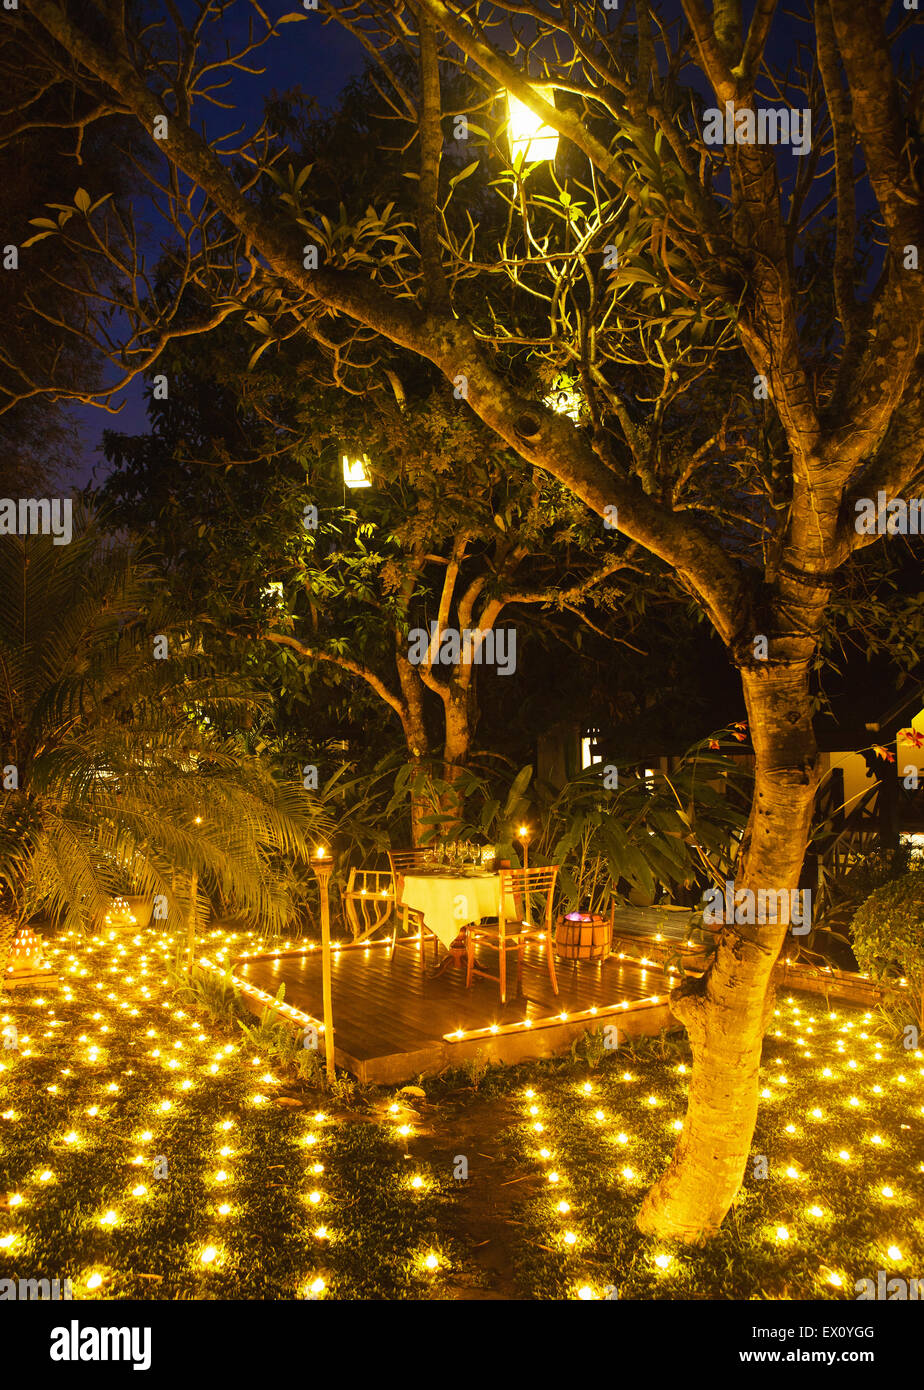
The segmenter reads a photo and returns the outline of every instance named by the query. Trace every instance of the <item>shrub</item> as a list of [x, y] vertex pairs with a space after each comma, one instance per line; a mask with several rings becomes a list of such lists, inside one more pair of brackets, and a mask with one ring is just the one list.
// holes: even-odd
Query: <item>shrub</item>
[[924, 871], [913, 871], [875, 888], [853, 917], [853, 948], [860, 967], [875, 979], [890, 983], [902, 978], [907, 980], [907, 997], [904, 990], [889, 1011], [906, 1016], [910, 1013], [924, 1032]]

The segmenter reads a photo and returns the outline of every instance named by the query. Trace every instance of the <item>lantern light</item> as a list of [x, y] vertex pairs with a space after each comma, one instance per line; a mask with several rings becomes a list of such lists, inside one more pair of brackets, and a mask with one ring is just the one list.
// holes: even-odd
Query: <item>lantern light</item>
[[345, 485], [352, 489], [370, 487], [372, 482], [368, 457], [364, 452], [361, 457], [351, 461], [348, 455], [343, 454], [343, 475]]
[[[507, 94], [508, 110], [508, 127], [511, 157], [515, 163], [528, 164], [542, 160], [554, 161], [559, 139], [558, 132], [549, 126], [509, 90]], [[547, 84], [533, 86], [532, 91], [538, 97], [554, 107], [554, 86]]]

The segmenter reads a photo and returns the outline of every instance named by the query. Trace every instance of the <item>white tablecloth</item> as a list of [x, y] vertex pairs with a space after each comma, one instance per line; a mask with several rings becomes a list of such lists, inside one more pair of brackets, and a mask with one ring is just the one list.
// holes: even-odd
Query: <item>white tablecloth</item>
[[[404, 877], [401, 904], [423, 913], [425, 925], [448, 949], [459, 934], [463, 926], [499, 915], [500, 874], [471, 877], [448, 875], [408, 875]], [[508, 905], [508, 918], [514, 915], [512, 900]]]

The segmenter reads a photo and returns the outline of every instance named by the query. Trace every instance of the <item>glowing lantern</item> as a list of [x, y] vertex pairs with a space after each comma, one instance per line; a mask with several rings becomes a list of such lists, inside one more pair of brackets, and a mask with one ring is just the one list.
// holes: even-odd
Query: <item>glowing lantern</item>
[[343, 474], [345, 486], [352, 488], [362, 488], [372, 486], [372, 481], [368, 456], [364, 454], [358, 459], [350, 460], [348, 456], [343, 454]]
[[[509, 118], [508, 125], [511, 157], [514, 162], [530, 163], [541, 160], [555, 160], [559, 136], [557, 131], [547, 125], [511, 92], [507, 92]], [[554, 107], [554, 87], [546, 84], [532, 87], [535, 95]]]
[[16, 933], [11, 946], [6, 983], [11, 986], [20, 983], [30, 983], [37, 972], [45, 969], [42, 960], [42, 941], [30, 928], [21, 928]]
[[133, 926], [137, 924], [136, 919], [132, 913], [128, 901], [123, 897], [115, 897], [105, 917], [105, 925], [111, 927], [120, 927]]

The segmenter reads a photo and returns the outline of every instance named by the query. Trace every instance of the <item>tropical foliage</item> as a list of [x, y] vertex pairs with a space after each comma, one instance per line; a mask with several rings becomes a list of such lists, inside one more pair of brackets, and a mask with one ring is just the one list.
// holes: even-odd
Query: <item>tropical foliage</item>
[[185, 886], [194, 873], [205, 897], [219, 893], [239, 913], [275, 927], [285, 921], [292, 907], [275, 870], [282, 861], [304, 859], [328, 821], [301, 786], [278, 781], [233, 728], [261, 697], [238, 678], [214, 674], [188, 649], [156, 597], [145, 563], [103, 537], [94, 519], [81, 517], [71, 544], [58, 546], [48, 537], [7, 537], [0, 549], [0, 746], [4, 751], [3, 790], [0, 802], [0, 896], [6, 925], [0, 938], [0, 967], [15, 923], [41, 910], [65, 928], [100, 920], [115, 893], [130, 892], [163, 899], [167, 914], [186, 911]]

